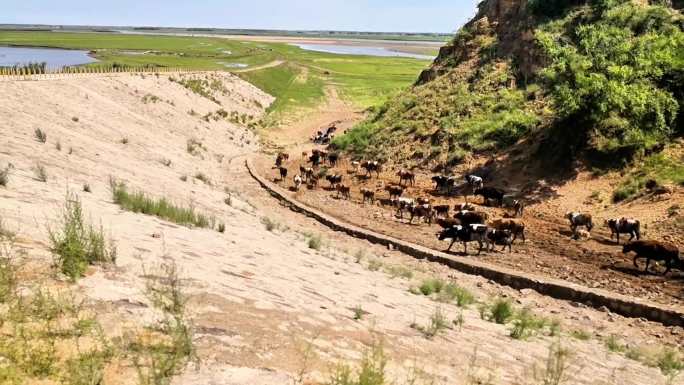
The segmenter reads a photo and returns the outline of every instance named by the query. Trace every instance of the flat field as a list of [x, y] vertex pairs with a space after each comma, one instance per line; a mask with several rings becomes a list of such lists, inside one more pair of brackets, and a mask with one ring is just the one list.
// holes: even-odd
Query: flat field
[[[314, 106], [324, 99], [326, 88], [333, 86], [344, 99], [360, 109], [380, 103], [399, 90], [409, 85], [416, 79], [419, 72], [430, 64], [429, 60], [398, 57], [380, 57], [356, 55], [345, 55], [308, 51], [293, 45], [292, 39], [283, 42], [257, 41], [246, 36], [244, 40], [222, 37], [103, 33], [78, 33], [1, 31], [0, 36], [0, 45], [33, 46], [90, 50], [99, 61], [92, 66], [117, 64], [136, 66], [149, 65], [169, 67], [180, 67], [198, 70], [222, 70], [239, 73], [241, 77], [276, 97], [278, 101], [269, 110], [274, 122], [282, 114]], [[391, 49], [397, 42], [366, 43]], [[334, 40], [320, 40], [321, 44], [336, 44]]]

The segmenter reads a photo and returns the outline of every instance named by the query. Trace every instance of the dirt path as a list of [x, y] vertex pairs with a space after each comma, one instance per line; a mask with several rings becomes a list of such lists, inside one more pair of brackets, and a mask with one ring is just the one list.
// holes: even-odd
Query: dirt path
[[256, 71], [279, 66], [285, 63], [285, 61], [283, 60], [277, 60], [261, 65], [245, 69], [234, 71], [232, 72], [235, 73], [244, 73]]
[[[53, 260], [48, 249], [46, 226], [54, 224], [67, 189], [79, 194], [89, 219], [101, 224], [118, 245], [117, 266], [90, 268], [86, 277], [71, 286], [107, 311], [100, 312], [105, 333], [118, 336], [128, 324], [147, 325], [154, 315], [144, 294], [146, 269], [171, 260], [178, 266], [189, 299], [188, 312], [194, 324], [194, 342], [202, 362], [199, 370], [190, 367], [172, 383], [179, 385], [212, 384], [253, 384], [268, 385], [325, 383], [335, 363], [356, 363], [375, 336], [384, 341], [390, 379], [401, 385], [413, 369], [443, 384], [489, 383], [499, 385], [536, 383], [534, 372], [544, 369], [550, 346], [558, 341], [573, 354], [566, 369], [571, 384], [662, 385], [666, 380], [659, 370], [607, 350], [603, 341], [612, 335], [631, 347], [647, 348], [659, 353], [664, 344], [681, 342], [681, 330], [612, 314], [542, 296], [532, 291], [518, 291], [410, 257], [333, 231], [280, 205], [249, 176], [242, 161], [259, 150], [253, 132], [224, 120], [202, 120], [201, 115], [223, 108], [259, 115], [256, 105], [267, 105], [272, 99], [231, 75], [217, 77], [232, 91], [220, 97], [221, 106], [161, 77], [122, 75], [117, 77], [0, 83], [3, 145], [0, 155], [0, 165], [14, 164], [8, 186], [0, 188], [0, 216], [6, 225], [19, 228], [29, 261], [49, 269]], [[528, 307], [544, 318], [557, 319], [563, 332], [553, 337], [546, 331], [522, 341], [510, 337], [512, 325], [501, 325], [481, 319], [477, 303], [461, 309], [453, 302], [410, 293], [425, 279], [434, 277], [457, 284], [470, 291], [481, 304], [503, 296], [518, 308]], [[108, 176], [125, 181], [129, 187], [212, 216], [226, 227], [223, 232], [208, 228], [188, 228], [154, 217], [122, 210], [112, 202]], [[302, 133], [337, 120], [353, 119], [353, 109], [332, 102], [295, 131]], [[133, 368], [112, 367], [108, 369], [104, 384], [133, 385], [137, 379]], [[439, 308], [449, 326], [430, 339], [417, 329], [430, 323]], [[297, 148], [308, 145], [284, 132], [274, 132], [273, 137]], [[44, 164], [49, 176], [47, 183], [35, 179], [32, 171], [37, 164]], [[47, 133], [47, 144], [37, 141], [32, 130], [41, 126]], [[164, 97], [156, 103], [141, 102], [148, 93]], [[193, 152], [187, 149], [192, 140], [201, 143]], [[195, 177], [201, 172], [211, 180], [208, 184]], [[92, 192], [82, 191], [86, 182]], [[462, 328], [452, 322], [461, 318]]]
[[[643, 234], [650, 239], [666, 238], [676, 243], [682, 241], [683, 234], [674, 233], [664, 224], [669, 222], [668, 206], [684, 206], [684, 191], [678, 190], [668, 198], [652, 202], [641, 201], [617, 206], [601, 206], [590, 198], [598, 191], [607, 196], [612, 189], [610, 178], [594, 178], [588, 175], [580, 175], [575, 181], [553, 188], [555, 197], [528, 207], [524, 218], [528, 240], [524, 244], [517, 242], [513, 253], [489, 253], [476, 257], [481, 260], [522, 271], [565, 280], [594, 288], [599, 288], [682, 308], [684, 304], [684, 273], [676, 271], [665, 277], [657, 273], [646, 273], [634, 267], [630, 256], [622, 255], [620, 247], [610, 240], [610, 232], [602, 226], [603, 219], [632, 215], [640, 219], [648, 230]], [[366, 179], [359, 176], [343, 161], [339, 167], [330, 169], [329, 173], [341, 173], [352, 187], [353, 200], [349, 201], [338, 200], [335, 193], [322, 188], [312, 191], [300, 191], [295, 197], [302, 202], [356, 225], [439, 250], [445, 249], [447, 245], [434, 238], [439, 229], [437, 225], [415, 224], [411, 225], [395, 216], [396, 210], [376, 205], [362, 204], [360, 188], [374, 189], [378, 197], [386, 197], [384, 186], [397, 183], [396, 170], [389, 168], [377, 179]], [[318, 130], [334, 121], [342, 120], [348, 128], [361, 117], [336, 98], [331, 96], [329, 105], [319, 113], [304, 121], [286, 125], [267, 136], [273, 147], [291, 152], [292, 157], [286, 166], [294, 172], [305, 162], [300, 155], [301, 150], [307, 151], [314, 147], [308, 139]], [[579, 209], [594, 213], [597, 226], [590, 241], [571, 241], [569, 228], [563, 216], [565, 212]], [[417, 184], [405, 190], [404, 196], [412, 197], [425, 196], [433, 200], [433, 204], [455, 204], [464, 202], [464, 197], [445, 197], [432, 195], [433, 185], [429, 173], [419, 172]], [[272, 153], [259, 158], [256, 163], [264, 175], [274, 177]], [[475, 200], [478, 209], [489, 213], [491, 218], [499, 218], [507, 214], [506, 210], [481, 206], [480, 200]], [[462, 251], [462, 246], [456, 245], [455, 252]], [[321, 181], [321, 187], [327, 186], [326, 181]]]

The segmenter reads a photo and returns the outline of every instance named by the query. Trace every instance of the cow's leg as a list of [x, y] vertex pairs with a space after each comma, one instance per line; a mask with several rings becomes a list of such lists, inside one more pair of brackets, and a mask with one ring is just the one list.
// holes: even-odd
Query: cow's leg
[[463, 241], [464, 249], [464, 254], [468, 255], [467, 254], [467, 242], [465, 241]]
[[638, 267], [637, 260], [639, 259], [639, 255], [638, 254], [634, 257], [633, 261], [634, 267], [638, 269]]
[[524, 229], [522, 232], [521, 230], [521, 236], [524, 244], [526, 241]]
[[620, 231], [616, 232], [616, 241], [619, 246], [620, 242], [619, 238], [620, 232], [618, 232]]
[[456, 241], [455, 239], [452, 239], [450, 244], [447, 250], [447, 252], [449, 252]]
[[481, 240], [479, 240], [477, 241], [479, 246], [477, 255], [479, 256], [480, 255], [482, 250], [483, 244]]
[[671, 265], [671, 259], [669, 258], [667, 259], [666, 260], [666, 269], [663, 275], [667, 275], [668, 272], [670, 272], [672, 266]]
[[646, 262], [646, 266], [644, 271], [647, 272], [648, 272], [649, 267], [651, 259], [650, 257], [647, 257]]

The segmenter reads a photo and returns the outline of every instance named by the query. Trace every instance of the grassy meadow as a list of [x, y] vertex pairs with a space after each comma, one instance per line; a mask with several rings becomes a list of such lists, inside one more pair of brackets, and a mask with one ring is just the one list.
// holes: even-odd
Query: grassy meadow
[[[303, 50], [290, 44], [241, 41], [223, 38], [107, 33], [75, 33], [28, 31], [0, 31], [0, 45], [33, 46], [90, 50], [99, 61], [91, 66], [119, 64], [134, 66], [150, 65], [165, 67], [180, 67], [199, 70], [224, 70], [238, 73], [241, 77], [274, 96], [278, 99], [270, 109], [274, 122], [281, 114], [289, 113], [314, 106], [324, 98], [326, 87], [335, 86], [341, 96], [359, 108], [365, 108], [380, 104], [413, 82], [421, 70], [429, 65], [431, 61], [396, 57], [380, 57], [330, 54]], [[266, 65], [278, 61], [281, 65], [248, 71], [252, 68]], [[242, 68], [236, 65], [248, 66]]]

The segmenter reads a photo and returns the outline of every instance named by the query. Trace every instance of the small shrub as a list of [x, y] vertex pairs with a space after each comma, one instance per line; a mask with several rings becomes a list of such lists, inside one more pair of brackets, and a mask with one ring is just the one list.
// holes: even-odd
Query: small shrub
[[220, 233], [225, 233], [226, 227], [224, 223], [220, 223], [218, 226], [217, 232], [218, 231]]
[[121, 144], [125, 145], [129, 143], [129, 139], [126, 137], [125, 137], [121, 139], [120, 142]]
[[362, 319], [366, 312], [365, 312], [361, 306], [362, 305], [357, 305], [357, 306], [353, 308], [354, 316], [354, 320], [362, 320]]
[[430, 296], [434, 293], [439, 293], [446, 284], [441, 279], [431, 278], [432, 279], [427, 279], [423, 281], [419, 288], [420, 293], [426, 296]]
[[510, 336], [515, 339], [526, 339], [537, 334], [542, 329], [546, 326], [546, 320], [535, 315], [527, 307], [515, 313], [513, 320], [513, 328], [511, 331]]
[[83, 186], [83, 191], [89, 193], [91, 193], [91, 188], [89, 184], [88, 183], [84, 183]]
[[619, 353], [623, 352], [626, 350], [626, 346], [620, 343], [620, 342], [615, 335], [610, 335], [604, 342], [604, 343], [607, 349], [612, 352]]
[[172, 162], [170, 159], [165, 158], [161, 160], [161, 162], [164, 166], [169, 167], [171, 166]]
[[50, 249], [55, 257], [56, 265], [60, 267], [62, 272], [73, 280], [82, 277], [88, 265], [100, 262], [114, 262], [116, 257], [116, 249], [111, 243], [106, 241], [102, 227], [96, 228], [85, 222], [81, 203], [77, 196], [72, 194], [67, 194], [64, 206], [60, 214], [60, 218], [57, 229], [48, 228], [49, 237], [51, 245]]
[[320, 234], [316, 234], [316, 235], [311, 236], [308, 241], [308, 247], [311, 249], [317, 250], [317, 251], [321, 249], [323, 245], [323, 241], [321, 236]]
[[187, 182], [188, 178], [187, 175], [182, 175], [180, 178], [181, 181], [186, 182]]
[[35, 179], [41, 182], [47, 182], [48, 178], [47, 170], [46, 169], [42, 164], [38, 163], [33, 168]]
[[230, 194], [229, 193], [225, 199], [224, 198], [224, 203], [227, 205], [232, 207], [232, 195]]
[[276, 230], [280, 227], [280, 224], [276, 221], [268, 217], [262, 217], [261, 222], [269, 232], [272, 232]]
[[0, 169], [0, 186], [4, 187], [8, 187], [7, 186], [9, 182], [10, 174], [11, 167], [8, 164], [4, 169]]
[[676, 377], [684, 368], [684, 362], [680, 353], [676, 349], [666, 347], [660, 352], [656, 358], [657, 366], [661, 371], [665, 375], [671, 378]]
[[486, 320], [494, 322], [498, 324], [505, 324], [513, 317], [514, 313], [510, 300], [502, 298], [497, 298], [495, 301], [488, 305], [486, 305], [480, 309], [481, 317]]
[[58, 140], [55, 145], [55, 147], [57, 151], [61, 151], [62, 149], [61, 142]]
[[345, 364], [340, 364], [336, 365], [327, 383], [330, 385], [385, 385], [387, 380], [386, 375], [387, 358], [386, 358], [382, 344], [374, 341], [372, 345], [364, 355], [359, 368], [355, 370]]
[[449, 328], [449, 324], [447, 320], [440, 307], [437, 307], [431, 316], [428, 324], [425, 326], [418, 325], [414, 323], [411, 327], [421, 332], [426, 338], [430, 339], [438, 335], [442, 331]]
[[34, 131], [34, 133], [36, 140], [42, 143], [46, 143], [47, 141], [47, 134], [41, 129], [40, 128], [36, 128]]
[[79, 118], [75, 116], [73, 118], [72, 116], [72, 121], [75, 122], [79, 122]]
[[439, 294], [438, 299], [443, 302], [450, 302], [455, 300], [457, 305], [460, 307], [466, 307], [471, 304], [475, 302], [475, 297], [471, 292], [466, 289], [451, 283], [448, 284], [446, 284]]

